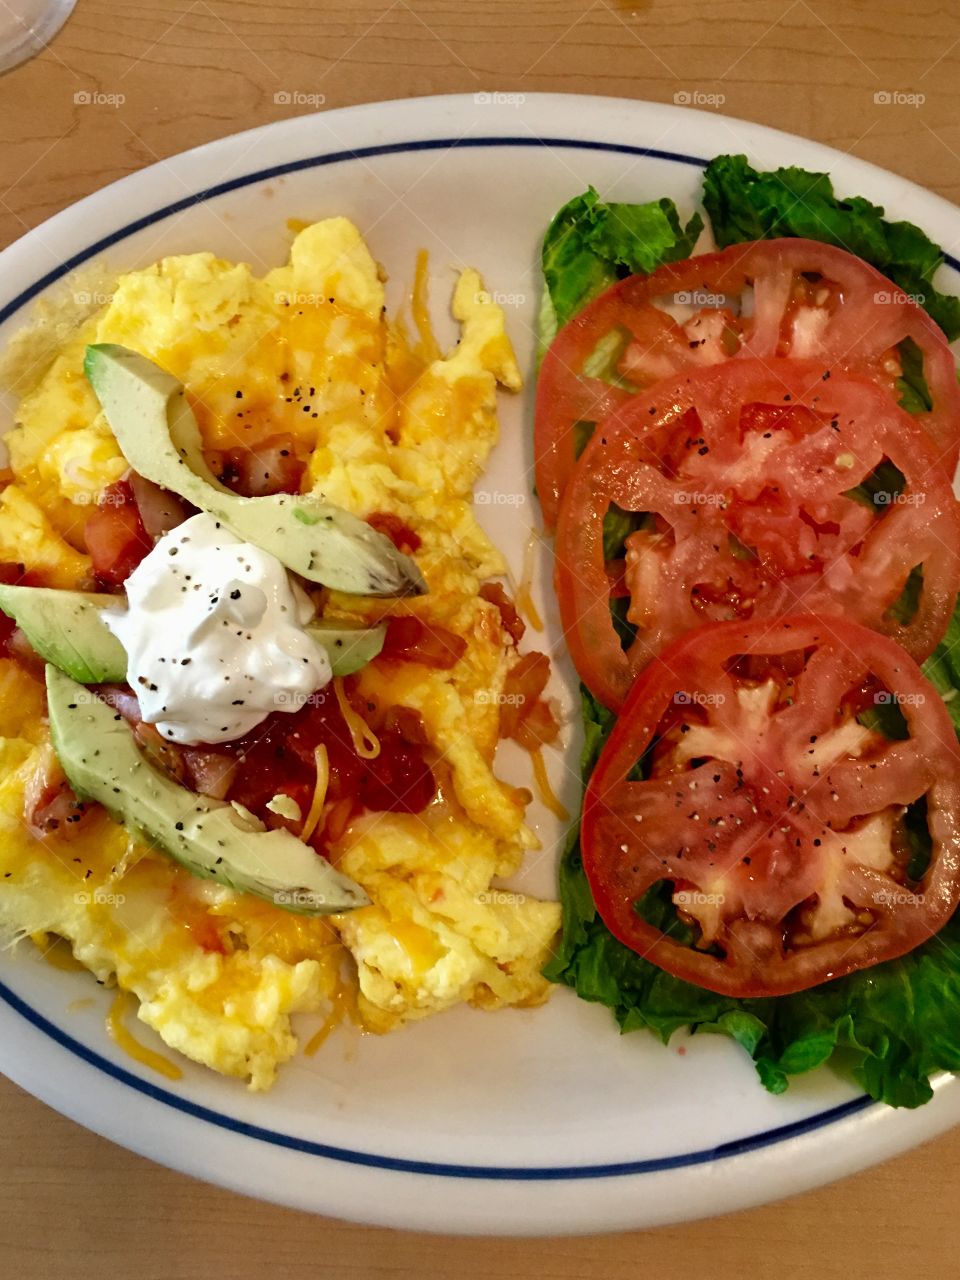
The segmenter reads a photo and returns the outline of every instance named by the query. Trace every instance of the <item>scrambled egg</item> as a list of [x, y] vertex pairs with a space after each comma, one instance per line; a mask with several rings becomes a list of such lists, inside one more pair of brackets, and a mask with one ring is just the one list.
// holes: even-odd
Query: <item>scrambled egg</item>
[[438, 758], [439, 798], [420, 815], [367, 813], [354, 820], [331, 853], [339, 866], [367, 889], [373, 905], [337, 918], [311, 920], [194, 878], [162, 855], [139, 846], [101, 811], [71, 834], [32, 835], [23, 820], [25, 797], [54, 766], [45, 723], [42, 684], [12, 660], [0, 658], [0, 924], [11, 937], [67, 938], [78, 961], [98, 978], [138, 997], [140, 1019], [189, 1058], [265, 1089], [299, 1045], [289, 1019], [299, 1011], [326, 1014], [330, 1023], [348, 1009], [366, 1029], [381, 1032], [464, 1001], [484, 1008], [536, 1004], [548, 994], [540, 971], [559, 924], [559, 907], [495, 888], [497, 879], [515, 873], [534, 839], [523, 820], [529, 794], [498, 781], [492, 769], [509, 648], [498, 610], [478, 595], [482, 581], [503, 572], [503, 560], [474, 520], [470, 492], [496, 439], [496, 386], [517, 390], [521, 382], [502, 316], [474, 270], [461, 273], [452, 300], [461, 340], [443, 356], [419, 313], [419, 341], [386, 322], [382, 275], [355, 226], [338, 217], [301, 230], [287, 264], [263, 276], [205, 253], [169, 258], [117, 280], [109, 303], [65, 328], [28, 331], [13, 343], [7, 363], [23, 396], [9, 443], [10, 481], [0, 493], [0, 561], [21, 562], [47, 585], [76, 589], [91, 585], [83, 524], [105, 488], [128, 469], [81, 370], [87, 342], [114, 342], [134, 347], [185, 383], [209, 453], [240, 448], [273, 432], [291, 435], [306, 460], [305, 488], [358, 514], [389, 513], [401, 519], [422, 541], [416, 556], [431, 588], [428, 597], [402, 604], [327, 594], [326, 614], [362, 620], [409, 610], [468, 639], [467, 653], [451, 670], [375, 662], [360, 675], [365, 696], [418, 711]]

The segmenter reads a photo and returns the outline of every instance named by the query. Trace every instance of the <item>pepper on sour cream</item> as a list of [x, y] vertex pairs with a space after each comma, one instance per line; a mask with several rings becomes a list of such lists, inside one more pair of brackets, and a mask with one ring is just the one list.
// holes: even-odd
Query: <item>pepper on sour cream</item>
[[297, 711], [309, 695], [329, 684], [332, 674], [327, 652], [303, 629], [316, 610], [277, 558], [239, 539], [208, 514], [200, 512], [163, 536], [126, 581], [127, 611], [105, 610], [102, 619], [127, 651], [127, 681], [138, 696], [142, 717], [169, 740], [186, 745], [232, 741], [251, 731], [273, 711]]

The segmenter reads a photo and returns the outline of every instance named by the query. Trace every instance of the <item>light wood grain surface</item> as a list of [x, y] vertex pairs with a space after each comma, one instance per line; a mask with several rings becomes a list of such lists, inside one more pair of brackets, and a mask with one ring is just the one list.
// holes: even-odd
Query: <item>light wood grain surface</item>
[[[459, 0], [303, 4], [292, 0], [80, 1], [66, 28], [41, 57], [0, 79], [0, 244], [5, 244], [79, 197], [160, 158], [228, 133], [300, 112], [303, 95], [322, 95], [327, 108], [396, 97], [446, 92], [561, 90], [673, 101], [678, 94], [714, 95], [724, 112], [807, 135], [887, 167], [960, 202], [960, 114], [957, 110], [960, 6], [933, 0], [730, 0]], [[254, 1203], [159, 1168], [79, 1129], [4, 1081], [0, 1085], [0, 1275], [25, 1279], [58, 1275], [71, 1280], [200, 1280], [272, 1276], [460, 1278], [677, 1277], [708, 1274], [712, 1280], [955, 1276], [960, 1268], [960, 1131], [842, 1184], [776, 1205], [692, 1226], [569, 1241], [475, 1241], [359, 1228]]]

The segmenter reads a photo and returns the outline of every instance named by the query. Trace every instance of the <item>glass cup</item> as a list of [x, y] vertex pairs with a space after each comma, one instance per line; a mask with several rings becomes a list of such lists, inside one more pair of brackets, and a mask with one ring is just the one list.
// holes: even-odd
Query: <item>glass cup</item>
[[71, 13], [76, 0], [0, 0], [0, 74], [35, 56], [59, 31]]

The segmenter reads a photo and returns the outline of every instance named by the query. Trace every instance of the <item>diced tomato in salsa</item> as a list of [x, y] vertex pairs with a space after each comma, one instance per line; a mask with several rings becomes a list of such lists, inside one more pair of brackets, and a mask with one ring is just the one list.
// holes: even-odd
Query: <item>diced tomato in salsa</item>
[[559, 733], [559, 726], [548, 704], [543, 700], [542, 696], [550, 675], [550, 659], [543, 653], [531, 652], [523, 655], [508, 671], [504, 683], [500, 728], [501, 736], [518, 741], [525, 749], [533, 751], [556, 740]]
[[[0, 585], [43, 586], [42, 576], [33, 571], [28, 571], [22, 563], [0, 562]], [[20, 658], [22, 655], [18, 651], [16, 642], [11, 643], [17, 630], [15, 620], [0, 612], [0, 656]]]
[[446, 629], [410, 616], [391, 617], [387, 622], [387, 633], [379, 659], [414, 662], [440, 669], [450, 669], [461, 659], [466, 651], [467, 643], [465, 639]]
[[222, 482], [237, 493], [250, 498], [280, 493], [299, 493], [305, 469], [305, 461], [297, 455], [294, 437], [289, 434], [275, 434], [256, 444], [222, 451], [210, 456], [208, 460]]
[[480, 597], [490, 603], [494, 604], [500, 612], [503, 629], [509, 634], [515, 643], [519, 643], [525, 632], [525, 624], [512, 601], [500, 583], [485, 583], [480, 590]]
[[40, 767], [31, 774], [25, 787], [23, 812], [24, 820], [33, 833], [41, 837], [55, 832], [62, 837], [69, 837], [83, 821], [90, 808], [88, 804], [79, 800], [66, 778], [58, 761], [52, 757], [46, 757]]
[[411, 554], [419, 550], [422, 544], [420, 537], [400, 518], [390, 512], [376, 512], [367, 517], [367, 523], [390, 539], [399, 550], [407, 554]]
[[432, 800], [436, 790], [434, 777], [419, 748], [403, 740], [396, 731], [386, 730], [380, 737], [381, 751], [376, 760], [365, 762], [368, 766], [361, 775], [358, 796], [362, 807], [376, 811], [415, 813], [422, 811]]
[[[377, 811], [419, 813], [436, 794], [436, 783], [421, 744], [409, 740], [415, 733], [407, 718], [386, 716], [376, 731], [381, 750], [373, 760], [359, 757], [331, 686], [315, 694], [309, 704], [294, 714], [276, 712], [245, 738], [218, 748], [233, 755], [238, 766], [227, 798], [242, 803], [272, 826], [289, 824], [265, 807], [278, 792], [292, 796], [305, 820], [313, 796], [316, 773], [315, 749], [322, 744], [326, 748], [329, 766], [329, 781], [325, 801], [332, 806], [329, 819], [345, 826], [350, 817], [364, 808]], [[339, 833], [320, 827], [311, 842], [320, 847]], [[291, 823], [291, 828], [298, 831], [301, 824]]]
[[[98, 690], [135, 728], [158, 767], [164, 768], [186, 786], [243, 804], [270, 827], [285, 827], [298, 835], [312, 803], [316, 780], [316, 747], [325, 746], [330, 770], [325, 802], [329, 807], [326, 821], [320, 824], [309, 842], [320, 851], [340, 837], [350, 819], [362, 810], [420, 813], [436, 795], [437, 783], [425, 756], [426, 736], [420, 716], [408, 707], [389, 707], [381, 713], [359, 699], [352, 680], [344, 686], [352, 705], [369, 719], [381, 747], [374, 760], [359, 757], [332, 686], [315, 693], [308, 704], [295, 713], [275, 712], [242, 739], [209, 747], [181, 747], [164, 740], [158, 749], [154, 728], [140, 721], [135, 695], [124, 686], [101, 686]], [[279, 793], [296, 801], [302, 815], [299, 822], [275, 813], [266, 806]]]
[[132, 488], [128, 481], [120, 480], [106, 488], [98, 505], [88, 518], [84, 532], [87, 550], [91, 558], [94, 573], [101, 586], [112, 589], [121, 585], [153, 547], [153, 543], [142, 521]]

